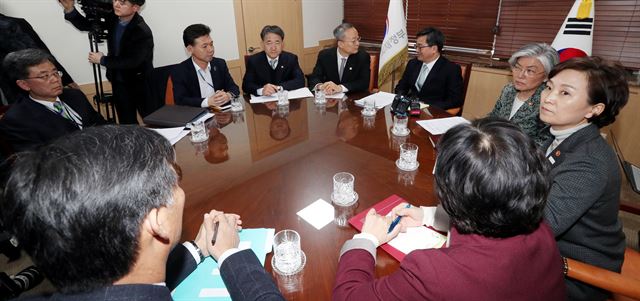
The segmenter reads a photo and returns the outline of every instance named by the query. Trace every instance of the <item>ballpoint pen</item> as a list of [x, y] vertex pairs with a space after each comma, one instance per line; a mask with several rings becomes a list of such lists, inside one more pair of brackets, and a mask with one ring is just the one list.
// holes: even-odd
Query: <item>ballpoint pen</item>
[[[395, 227], [400, 222], [401, 218], [401, 216], [397, 216], [391, 223], [388, 229], [388, 233], [391, 233]], [[408, 204], [404, 207], [406, 208], [410, 208], [411, 206], [411, 204]]]
[[215, 245], [218, 231], [219, 226], [219, 222], [215, 222], [214, 225], [214, 230], [213, 237], [211, 243], [212, 241], [212, 245]]

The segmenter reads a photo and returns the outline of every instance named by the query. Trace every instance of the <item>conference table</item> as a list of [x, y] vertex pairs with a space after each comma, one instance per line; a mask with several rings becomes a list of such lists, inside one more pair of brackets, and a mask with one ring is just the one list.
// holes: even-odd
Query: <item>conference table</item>
[[[284, 277], [274, 272], [271, 265], [272, 252], [266, 256], [265, 267], [287, 300], [331, 300], [341, 245], [358, 232], [346, 220], [394, 193], [415, 205], [436, 205], [432, 172], [436, 153], [427, 133], [415, 120], [449, 116], [446, 112], [433, 108], [423, 110], [420, 117], [410, 117], [410, 136], [398, 137], [391, 134], [392, 116], [389, 106], [377, 111], [376, 117], [363, 117], [354, 101], [368, 95], [359, 93], [340, 100], [328, 100], [327, 105], [315, 105], [313, 98], [290, 100], [289, 107], [277, 107], [275, 103], [245, 104], [245, 111], [237, 113], [217, 113], [210, 125], [210, 138], [206, 143], [193, 144], [187, 136], [175, 145], [178, 163], [181, 167], [183, 176], [180, 184], [186, 194], [182, 236], [183, 240], [193, 239], [197, 233], [204, 214], [212, 209], [241, 215], [243, 228], [275, 228], [276, 232], [285, 229], [293, 229], [301, 235], [301, 247], [307, 259], [304, 269], [296, 275]], [[334, 220], [319, 230], [298, 216], [297, 212], [319, 199], [332, 203], [330, 197], [333, 187], [333, 175], [344, 171], [355, 175], [355, 190], [359, 196], [357, 203], [348, 207], [335, 206]], [[399, 170], [394, 163], [399, 158], [399, 145], [405, 142], [418, 144], [419, 170], [408, 172]], [[379, 248], [376, 266], [376, 276], [388, 275], [399, 268], [399, 262]]]

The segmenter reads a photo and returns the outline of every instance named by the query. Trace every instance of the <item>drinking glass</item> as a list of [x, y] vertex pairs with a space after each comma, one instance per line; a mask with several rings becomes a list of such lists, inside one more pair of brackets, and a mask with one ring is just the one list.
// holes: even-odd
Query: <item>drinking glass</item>
[[191, 133], [191, 141], [194, 142], [202, 142], [208, 140], [208, 132], [203, 120], [199, 120], [189, 124], [190, 129]]
[[314, 102], [317, 104], [326, 104], [326, 99], [324, 91], [323, 91], [319, 89], [315, 91], [315, 97]]
[[393, 135], [400, 136], [405, 136], [409, 134], [410, 132], [408, 128], [408, 117], [406, 116], [395, 115], [394, 118], [393, 127], [391, 131]]
[[296, 231], [287, 229], [286, 230], [282, 230], [275, 234], [273, 239], [274, 251], [274, 255], [272, 259], [272, 268], [279, 274], [285, 276], [294, 275], [302, 270], [306, 262], [306, 256], [300, 246], [300, 235]]
[[376, 115], [375, 100], [376, 99], [369, 98], [365, 98], [364, 101], [364, 108], [361, 112], [363, 116], [374, 116]]
[[244, 110], [242, 101], [244, 100], [239, 96], [236, 96], [231, 98], [231, 111], [234, 112], [239, 112]]
[[351, 205], [356, 202], [358, 198], [358, 194], [354, 190], [354, 183], [355, 179], [353, 175], [347, 172], [340, 172], [335, 174], [333, 178], [333, 192], [331, 196], [332, 201], [337, 205], [342, 206], [347, 206]]
[[400, 169], [406, 171], [411, 171], [416, 170], [419, 166], [419, 162], [417, 161], [418, 147], [416, 144], [410, 143], [404, 143], [400, 145], [400, 158], [396, 162], [396, 166]]

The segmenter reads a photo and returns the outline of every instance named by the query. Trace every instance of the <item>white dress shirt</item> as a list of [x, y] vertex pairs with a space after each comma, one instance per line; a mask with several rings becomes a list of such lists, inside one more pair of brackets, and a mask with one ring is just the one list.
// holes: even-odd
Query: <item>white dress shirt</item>
[[215, 89], [213, 85], [213, 82], [211, 74], [211, 66], [208, 62], [205, 69], [200, 68], [192, 59], [193, 64], [196, 71], [199, 84], [200, 92], [201, 96], [203, 99], [201, 103], [201, 107], [208, 107], [208, 98], [215, 94]]

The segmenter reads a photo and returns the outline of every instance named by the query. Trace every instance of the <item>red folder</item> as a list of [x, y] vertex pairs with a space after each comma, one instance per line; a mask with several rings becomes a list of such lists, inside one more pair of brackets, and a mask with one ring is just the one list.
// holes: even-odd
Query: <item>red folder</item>
[[[374, 208], [378, 214], [383, 215], [387, 214], [395, 207], [399, 204], [406, 201], [400, 197], [396, 195], [391, 195], [382, 201], [376, 204], [372, 207], [366, 209], [354, 216], [348, 220], [349, 224], [350, 224], [359, 231], [363, 230], [362, 229], [367, 212], [372, 208]], [[385, 243], [380, 247], [384, 250], [397, 260], [401, 262], [406, 254], [403, 253], [390, 245]]]

